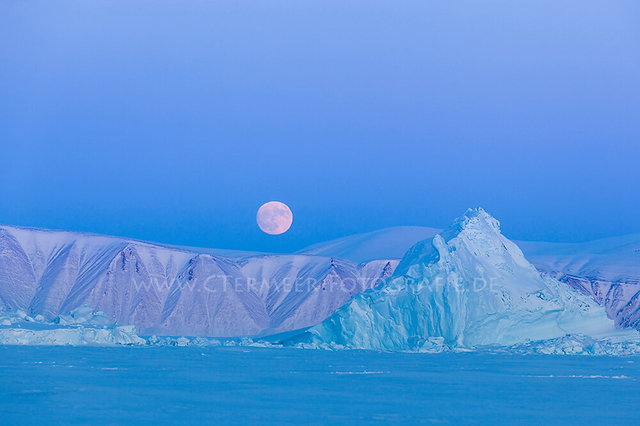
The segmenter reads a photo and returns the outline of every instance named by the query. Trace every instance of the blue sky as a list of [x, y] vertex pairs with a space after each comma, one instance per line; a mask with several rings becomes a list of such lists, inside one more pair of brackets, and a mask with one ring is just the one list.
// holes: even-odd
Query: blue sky
[[[558, 241], [576, 241], [639, 231], [640, 87], [640, 5], [635, 1], [444, 2], [298, 1], [168, 1], [0, 2], [0, 223], [96, 232], [188, 245], [283, 251], [331, 238], [395, 225], [445, 226], [468, 207], [482, 206], [501, 220], [509, 238]], [[270, 199], [289, 203], [295, 215], [292, 230], [279, 238], [262, 234], [254, 222], [257, 207]]]

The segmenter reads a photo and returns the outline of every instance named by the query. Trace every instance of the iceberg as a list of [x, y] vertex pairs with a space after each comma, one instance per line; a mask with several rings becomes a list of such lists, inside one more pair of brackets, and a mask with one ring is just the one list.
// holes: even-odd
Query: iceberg
[[390, 278], [374, 288], [358, 294], [323, 322], [289, 339], [285, 343], [308, 346], [361, 349], [418, 351], [446, 347], [461, 350], [495, 346], [508, 347], [555, 340], [573, 336], [605, 342], [638, 342], [638, 331], [617, 328], [604, 309], [590, 297], [538, 270], [526, 259], [517, 245], [502, 235], [499, 222], [482, 209], [469, 210], [445, 231], [431, 239], [417, 243], [405, 255]]
[[[625, 327], [640, 328], [640, 233], [632, 234], [577, 243], [554, 243], [535, 241], [515, 241], [526, 257], [539, 271], [546, 272], [563, 282], [594, 298], [596, 302], [605, 307], [609, 318], [615, 320], [616, 324]], [[388, 228], [367, 233], [354, 235], [315, 244], [298, 252], [302, 254], [313, 254], [327, 256], [336, 256], [356, 262], [361, 262], [370, 258], [391, 259], [400, 259], [409, 248], [420, 241], [430, 238], [443, 230], [417, 226], [409, 227], [405, 226]]]
[[33, 318], [20, 309], [8, 311], [0, 311], [0, 344], [5, 345], [71, 345], [75, 346], [84, 345], [142, 345], [147, 343], [145, 339], [137, 336], [135, 326], [121, 326], [111, 323], [106, 315], [100, 312], [95, 312], [87, 306], [82, 306], [65, 315], [61, 315], [49, 322], [40, 315]]

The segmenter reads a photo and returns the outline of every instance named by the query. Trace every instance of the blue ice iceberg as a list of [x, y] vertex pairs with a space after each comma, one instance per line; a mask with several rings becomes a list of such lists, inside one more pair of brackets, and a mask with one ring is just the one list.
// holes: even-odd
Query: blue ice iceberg
[[145, 340], [137, 335], [135, 326], [121, 326], [111, 323], [106, 315], [100, 312], [95, 312], [87, 306], [81, 306], [67, 314], [59, 316], [49, 322], [41, 315], [31, 317], [22, 310], [0, 311], [0, 345], [70, 345], [74, 346], [83, 345], [141, 345], [146, 344]]
[[541, 274], [525, 258], [519, 247], [501, 234], [499, 222], [481, 208], [468, 211], [447, 230], [431, 239], [418, 243], [407, 252], [391, 278], [375, 288], [359, 294], [323, 322], [290, 339], [287, 343], [317, 346], [360, 349], [437, 351], [443, 348], [468, 349], [493, 346], [523, 348], [531, 347], [542, 353], [545, 341], [557, 346], [559, 340], [573, 339], [594, 341], [609, 345], [629, 341], [633, 348], [638, 341], [638, 331], [616, 328], [613, 321], [608, 319], [604, 309], [589, 297], [550, 277]]

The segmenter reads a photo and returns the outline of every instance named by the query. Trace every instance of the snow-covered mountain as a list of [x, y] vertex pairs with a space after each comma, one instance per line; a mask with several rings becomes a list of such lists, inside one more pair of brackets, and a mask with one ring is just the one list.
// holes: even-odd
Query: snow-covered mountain
[[415, 226], [398, 226], [349, 236], [319, 243], [300, 250], [298, 254], [329, 256], [342, 258], [357, 263], [378, 259], [401, 259], [408, 249], [416, 243], [434, 236], [442, 230], [434, 228]]
[[623, 236], [603, 239], [577, 244], [566, 244], [531, 242], [523, 242], [519, 243], [525, 253], [534, 263], [539, 270], [548, 272], [563, 282], [589, 295], [606, 308], [608, 316], [624, 327], [640, 328], [640, 233]]
[[[313, 246], [291, 255], [271, 254], [171, 246], [106, 236], [5, 226], [0, 226], [0, 310], [22, 309], [29, 314], [51, 319], [85, 305], [105, 313], [112, 322], [135, 325], [141, 334], [215, 336], [263, 335], [297, 329], [318, 324], [360, 291], [367, 289], [391, 275], [405, 252], [417, 242], [431, 239], [439, 230], [425, 227], [398, 227], [347, 237]], [[564, 244], [517, 242], [527, 257], [539, 270], [544, 271], [595, 299], [620, 326], [640, 327], [640, 234], [580, 244]]]
[[298, 343], [325, 344], [341, 347], [386, 350], [419, 350], [437, 343], [459, 348], [470, 348], [488, 345], [510, 346], [551, 339], [562, 339], [569, 335], [579, 335], [594, 339], [637, 340], [638, 333], [634, 330], [616, 328], [603, 309], [588, 296], [548, 276], [543, 276], [525, 258], [518, 246], [501, 235], [498, 221], [481, 209], [470, 210], [443, 233], [417, 244], [407, 252], [391, 278], [378, 287], [359, 294], [323, 322], [291, 340]]
[[141, 334], [221, 336], [257, 335], [290, 330], [317, 324], [357, 293], [374, 285], [391, 274], [398, 261], [377, 260], [360, 264], [334, 258], [318, 256], [261, 254], [175, 247], [105, 236], [2, 226], [0, 230], [0, 310], [22, 309], [30, 314], [53, 318], [85, 305], [105, 313], [110, 320], [120, 324], [135, 325]]
[[640, 283], [640, 234], [633, 234], [623, 236], [607, 238], [587, 242], [570, 244], [562, 243], [526, 242], [517, 242], [528, 258], [532, 259], [538, 269], [551, 272], [561, 272], [567, 275], [618, 282]]

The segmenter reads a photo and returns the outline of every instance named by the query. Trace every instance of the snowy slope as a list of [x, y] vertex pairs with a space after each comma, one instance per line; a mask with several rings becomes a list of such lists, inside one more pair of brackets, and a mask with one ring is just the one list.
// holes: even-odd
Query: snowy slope
[[417, 242], [433, 237], [442, 230], [434, 228], [415, 226], [402, 226], [382, 229], [367, 233], [353, 235], [312, 245], [298, 252], [299, 254], [330, 256], [346, 259], [358, 263], [364, 262], [376, 259], [401, 259], [407, 250]]
[[626, 327], [640, 328], [640, 233], [576, 244], [563, 244], [532, 242], [523, 242], [519, 243], [527, 255], [539, 270], [548, 272], [563, 282], [589, 295], [606, 308], [608, 316], [616, 321], [616, 324]]
[[421, 350], [437, 344], [460, 348], [470, 348], [487, 345], [516, 345], [528, 342], [562, 338], [568, 335], [577, 334], [596, 339], [612, 339], [633, 340], [637, 338], [637, 331], [616, 329], [613, 322], [607, 318], [605, 311], [589, 297], [554, 279], [543, 276], [525, 258], [518, 246], [501, 235], [498, 221], [480, 209], [469, 211], [442, 234], [417, 244], [407, 252], [391, 278], [381, 286], [361, 293], [323, 322], [289, 341], [295, 343], [327, 344], [340, 347], [387, 350]]
[[605, 280], [613, 282], [640, 282], [640, 234], [633, 234], [623, 236], [603, 239], [582, 243], [568, 244], [533, 242], [518, 242], [528, 257], [532, 260], [540, 270], [560, 272], [569, 275]]
[[22, 309], [33, 315], [41, 314], [46, 318], [53, 318], [84, 305], [105, 313], [113, 323], [135, 325], [140, 332], [147, 334], [221, 336], [255, 335], [301, 328], [320, 322], [355, 294], [374, 285], [390, 275], [398, 261], [376, 261], [360, 264], [319, 256], [261, 254], [175, 247], [105, 236], [4, 226], [0, 230], [0, 310]]

